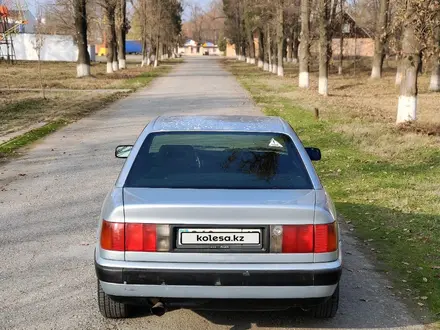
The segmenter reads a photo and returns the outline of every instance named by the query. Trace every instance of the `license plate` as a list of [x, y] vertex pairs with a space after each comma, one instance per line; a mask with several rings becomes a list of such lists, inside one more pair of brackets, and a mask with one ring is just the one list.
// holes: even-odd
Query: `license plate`
[[180, 245], [257, 245], [261, 244], [261, 229], [179, 229], [179, 241]]

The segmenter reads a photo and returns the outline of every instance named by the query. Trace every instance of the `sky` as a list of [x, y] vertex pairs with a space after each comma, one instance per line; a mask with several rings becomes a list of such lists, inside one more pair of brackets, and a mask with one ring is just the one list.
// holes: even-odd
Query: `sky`
[[[38, 7], [38, 4], [46, 4], [52, 2], [51, 0], [20, 0], [22, 4], [23, 3], [26, 3], [29, 9], [35, 14], [36, 10], [36, 7]], [[185, 0], [184, 3], [191, 4], [192, 4], [196, 3], [200, 5], [204, 8], [208, 7], [206, 6], [212, 1], [210, 0]], [[183, 18], [185, 21], [189, 16], [189, 6], [186, 6]], [[2, 0], [0, 0], [1, 4]]]
[[[185, 0], [185, 3], [189, 4], [193, 4], [196, 3], [200, 5], [204, 8], [208, 7], [206, 6], [212, 1], [210, 0]], [[183, 19], [186, 20], [189, 18], [189, 6], [186, 6], [185, 11], [183, 15]]]

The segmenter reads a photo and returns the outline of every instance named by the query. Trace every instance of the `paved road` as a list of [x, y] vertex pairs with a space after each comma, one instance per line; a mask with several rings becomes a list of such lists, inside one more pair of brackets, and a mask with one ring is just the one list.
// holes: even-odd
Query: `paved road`
[[93, 262], [93, 248], [96, 227], [102, 201], [116, 178], [123, 162], [112, 157], [116, 144], [132, 143], [146, 123], [154, 116], [161, 114], [258, 114], [259, 110], [249, 101], [245, 92], [232, 77], [222, 69], [215, 58], [189, 58], [186, 63], [179, 66], [168, 76], [157, 79], [150, 87], [114, 104], [107, 109], [73, 124], [50, 136], [34, 147], [23, 157], [0, 168], [0, 328], [13, 329], [216, 329], [293, 328], [421, 328], [406, 309], [386, 287], [389, 283], [373, 270], [372, 266], [359, 251], [354, 240], [347, 235], [345, 239], [345, 267], [342, 283], [342, 301], [339, 315], [332, 321], [317, 321], [300, 314], [286, 313], [200, 313], [184, 310], [170, 312], [161, 318], [141, 314], [129, 320], [117, 321], [103, 319], [98, 312]]

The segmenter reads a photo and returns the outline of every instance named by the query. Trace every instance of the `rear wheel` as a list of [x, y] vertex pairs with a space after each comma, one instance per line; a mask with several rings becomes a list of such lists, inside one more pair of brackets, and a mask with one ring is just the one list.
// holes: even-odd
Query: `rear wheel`
[[125, 318], [129, 316], [129, 305], [118, 302], [114, 300], [108, 295], [104, 292], [98, 280], [98, 299], [99, 309], [102, 315], [107, 318]]
[[313, 311], [313, 315], [317, 318], [331, 318], [335, 317], [336, 314], [338, 309], [339, 303], [339, 284], [331, 297], [324, 303], [314, 307], [312, 311]]

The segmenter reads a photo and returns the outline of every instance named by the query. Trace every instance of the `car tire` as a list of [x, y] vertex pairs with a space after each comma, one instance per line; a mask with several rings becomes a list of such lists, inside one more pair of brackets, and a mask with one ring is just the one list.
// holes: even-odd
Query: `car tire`
[[104, 292], [98, 280], [98, 301], [99, 309], [102, 315], [107, 318], [127, 318], [129, 315], [129, 305], [118, 302], [114, 300], [108, 295]]
[[335, 317], [336, 314], [339, 306], [339, 285], [338, 285], [335, 290], [335, 291], [331, 297], [324, 303], [314, 307], [313, 312], [314, 317], [319, 318], [331, 318]]

